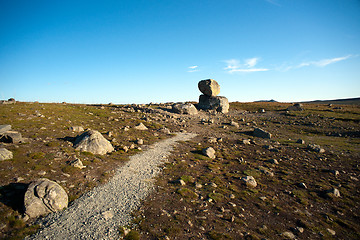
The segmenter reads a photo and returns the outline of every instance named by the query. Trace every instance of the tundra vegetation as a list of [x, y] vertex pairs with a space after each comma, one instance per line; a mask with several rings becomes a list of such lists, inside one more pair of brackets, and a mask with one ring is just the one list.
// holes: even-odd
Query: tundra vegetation
[[[232, 102], [227, 114], [201, 110], [195, 115], [172, 113], [172, 104], [123, 105], [95, 105], [15, 102], [16, 104], [0, 105], [0, 125], [9, 124], [13, 130], [22, 134], [23, 140], [19, 143], [0, 143], [2, 147], [13, 153], [13, 159], [0, 161], [0, 239], [21, 239], [37, 230], [36, 219], [23, 220], [23, 197], [29, 183], [41, 177], [48, 178], [60, 184], [68, 194], [70, 203], [99, 184], [103, 184], [111, 177], [115, 170], [126, 162], [129, 156], [143, 150], [153, 143], [169, 137], [175, 132], [184, 131], [198, 133], [197, 138], [178, 144], [168, 159], [162, 174], [156, 180], [157, 188], [134, 214], [134, 220], [130, 226], [119, 226], [119, 238], [136, 239], [274, 239], [295, 237], [299, 239], [360, 239], [359, 213], [360, 189], [360, 149], [360, 106], [356, 105], [303, 104], [303, 111], [286, 111], [293, 104], [270, 102], [242, 103]], [[76, 132], [77, 126], [98, 131], [111, 143], [116, 151], [103, 155], [77, 151], [73, 146], [75, 137], [83, 132]], [[255, 127], [271, 133], [271, 138], [261, 138], [253, 135]], [[215, 157], [206, 157], [202, 151], [209, 146], [215, 150]], [[69, 163], [79, 158], [86, 167], [78, 168]], [[147, 130], [135, 129], [141, 123], [146, 126]], [[257, 186], [246, 181], [251, 175]]]

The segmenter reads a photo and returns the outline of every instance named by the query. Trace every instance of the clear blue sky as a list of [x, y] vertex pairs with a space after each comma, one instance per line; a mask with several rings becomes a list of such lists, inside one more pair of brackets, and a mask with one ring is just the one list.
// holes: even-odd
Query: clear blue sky
[[306, 100], [360, 97], [360, 0], [354, 0], [128, 0], [106, 1], [78, 0], [72, 1], [0, 0], [0, 99], [14, 98], [23, 101], [93, 103], [139, 103], [181, 101], [197, 101], [200, 93], [196, 86], [199, 80], [210, 78], [217, 80], [221, 87], [221, 94], [231, 101], [253, 101], [263, 99], [272, 99], [289, 102]]

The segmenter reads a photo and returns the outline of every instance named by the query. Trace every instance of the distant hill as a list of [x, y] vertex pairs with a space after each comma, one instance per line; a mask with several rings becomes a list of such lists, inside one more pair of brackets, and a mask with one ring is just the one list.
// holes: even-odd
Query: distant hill
[[345, 99], [327, 100], [319, 100], [303, 102], [302, 103], [325, 104], [333, 104], [350, 105], [360, 105], [360, 97], [358, 98], [351, 98]]
[[270, 100], [263, 100], [253, 101], [256, 102], [278, 102], [273, 99]]

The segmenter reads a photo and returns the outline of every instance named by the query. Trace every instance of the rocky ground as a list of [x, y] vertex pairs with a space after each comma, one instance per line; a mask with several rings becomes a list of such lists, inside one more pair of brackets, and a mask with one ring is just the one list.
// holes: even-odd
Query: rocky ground
[[[1, 143], [0, 148], [5, 148], [13, 153], [13, 159], [0, 161], [0, 237], [6, 239], [20, 239], [40, 228], [33, 219], [23, 221], [22, 197], [30, 182], [41, 177], [48, 178], [60, 184], [68, 194], [71, 202], [97, 185], [105, 183], [113, 175], [116, 168], [125, 164], [130, 155], [146, 149], [148, 145], [171, 136], [171, 132], [191, 132], [199, 134], [196, 138], [178, 145], [169, 158], [162, 175], [157, 178], [157, 191], [152, 194], [134, 214], [133, 223], [127, 226], [119, 226], [119, 238], [136, 239], [251, 239], [360, 239], [359, 199], [360, 107], [356, 105], [326, 105], [304, 104], [304, 111], [285, 111], [291, 104], [271, 103], [230, 103], [230, 113], [224, 114], [202, 111], [194, 115], [172, 113], [171, 104], [129, 105], [91, 105], [20, 103], [0, 105], [1, 124], [10, 124], [13, 130], [21, 133], [23, 140], [18, 143]], [[116, 151], [106, 155], [99, 155], [76, 151], [73, 147], [74, 138], [79, 134], [77, 126], [98, 130], [111, 142]], [[271, 134], [271, 138], [255, 137], [254, 128], [260, 128]], [[215, 151], [215, 158], [205, 156], [202, 150], [211, 146]], [[87, 167], [80, 169], [70, 165], [71, 161], [77, 158]], [[134, 128], [141, 122], [149, 129], [143, 131]], [[254, 178], [256, 186], [245, 181], [250, 175]]]

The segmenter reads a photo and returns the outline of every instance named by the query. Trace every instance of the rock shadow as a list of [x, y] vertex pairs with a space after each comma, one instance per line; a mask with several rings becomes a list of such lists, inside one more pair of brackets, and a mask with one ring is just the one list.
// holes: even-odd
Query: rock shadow
[[20, 213], [24, 213], [24, 196], [26, 191], [29, 184], [19, 183], [9, 183], [11, 184], [0, 187], [0, 202]]
[[74, 137], [67, 136], [62, 138], [57, 138], [57, 140], [63, 141], [70, 142], [74, 144], [77, 137], [78, 136]]

